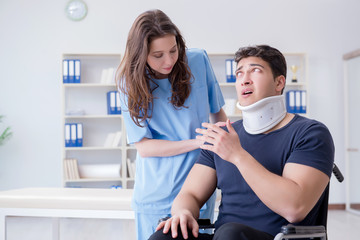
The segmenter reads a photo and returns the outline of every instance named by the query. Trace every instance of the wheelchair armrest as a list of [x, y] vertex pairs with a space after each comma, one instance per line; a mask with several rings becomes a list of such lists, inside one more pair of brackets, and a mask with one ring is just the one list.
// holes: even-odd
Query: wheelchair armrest
[[208, 229], [215, 228], [214, 224], [211, 223], [210, 219], [198, 219], [197, 222], [199, 225], [199, 229]]
[[325, 233], [326, 231], [324, 226], [295, 226], [291, 224], [289, 224], [285, 226], [282, 226], [281, 231], [284, 234], [306, 234], [321, 233]]
[[311, 239], [315, 238], [319, 238], [323, 240], [326, 240], [326, 231], [324, 226], [295, 226], [291, 224], [287, 224], [289, 225], [284, 226], [281, 228], [281, 232], [276, 235], [274, 239], [274, 240], [291, 239], [296, 239], [311, 238]]

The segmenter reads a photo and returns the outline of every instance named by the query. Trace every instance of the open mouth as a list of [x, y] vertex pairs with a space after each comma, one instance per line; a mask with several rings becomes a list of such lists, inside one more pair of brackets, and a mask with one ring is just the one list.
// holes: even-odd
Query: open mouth
[[254, 93], [251, 91], [246, 91], [242, 93], [244, 94], [242, 95], [248, 95]]

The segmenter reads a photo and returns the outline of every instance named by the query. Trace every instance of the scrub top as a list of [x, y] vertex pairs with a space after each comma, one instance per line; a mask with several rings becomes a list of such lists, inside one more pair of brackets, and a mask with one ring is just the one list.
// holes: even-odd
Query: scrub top
[[[186, 52], [188, 63], [192, 74], [190, 95], [185, 102], [185, 107], [177, 109], [170, 103], [171, 95], [171, 85], [168, 79], [153, 79], [154, 83], [150, 82], [150, 88], [156, 88], [153, 92], [154, 99], [152, 109], [152, 118], [143, 122], [142, 127], [137, 126], [131, 118], [127, 108], [127, 97], [121, 94], [121, 107], [127, 133], [128, 141], [130, 144], [138, 142], [144, 138], [176, 141], [192, 139], [196, 137], [195, 129], [200, 128], [202, 122], [209, 122], [209, 114], [218, 112], [224, 104], [224, 100], [218, 83], [212, 68], [207, 54], [204, 50], [198, 49], [188, 49]], [[191, 168], [194, 164], [201, 150], [197, 149], [193, 151], [169, 157], [148, 157], [142, 158], [138, 153], [136, 159], [136, 173], [132, 206], [135, 211], [142, 213], [169, 213], [174, 199], [179, 192]]]

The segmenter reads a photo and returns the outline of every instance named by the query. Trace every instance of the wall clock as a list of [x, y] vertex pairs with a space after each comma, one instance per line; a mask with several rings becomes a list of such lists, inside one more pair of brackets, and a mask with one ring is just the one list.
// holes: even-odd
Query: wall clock
[[65, 12], [68, 18], [74, 21], [79, 21], [85, 18], [87, 14], [87, 10], [88, 12], [87, 6], [85, 2], [81, 0], [70, 0], [67, 4], [65, 10]]

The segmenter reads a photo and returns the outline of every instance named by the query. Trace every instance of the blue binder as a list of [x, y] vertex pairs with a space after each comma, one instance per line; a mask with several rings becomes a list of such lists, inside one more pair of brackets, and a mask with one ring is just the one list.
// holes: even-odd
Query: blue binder
[[74, 60], [68, 60], [68, 79], [69, 79], [68, 83], [74, 83], [75, 79], [75, 67]]
[[71, 141], [70, 143], [71, 135], [71, 130], [70, 125], [69, 123], [65, 123], [64, 136], [65, 134], [64, 140], [65, 138], [65, 147], [71, 147]]
[[83, 124], [81, 123], [77, 123], [76, 136], [77, 134], [76, 142], [76, 146], [78, 147], [82, 147], [83, 145]]
[[233, 58], [232, 61], [232, 81], [235, 82], [236, 82], [236, 74], [235, 71], [236, 73], [237, 64]]
[[116, 93], [116, 114], [121, 114], [121, 107], [120, 98], [120, 94], [117, 90]]
[[294, 90], [290, 90], [286, 92], [286, 102], [287, 112], [291, 113], [295, 113], [295, 92]]
[[301, 108], [300, 113], [301, 113], [305, 114], [307, 110], [306, 105], [307, 105], [306, 92], [307, 91], [303, 90], [301, 92]]
[[111, 91], [107, 92], [107, 106], [108, 114], [116, 114], [116, 91]]
[[74, 60], [74, 83], [80, 83], [81, 81], [81, 66], [80, 62], [81, 63], [79, 59], [75, 59], [77, 60]]
[[63, 61], [63, 83], [69, 83], [68, 67], [68, 61], [69, 60], [65, 59]]
[[71, 123], [70, 126], [70, 147], [76, 147], [77, 139], [77, 124], [75, 123]]
[[235, 82], [236, 78], [235, 80], [234, 67], [234, 60], [232, 59], [226, 59], [225, 62], [226, 77], [226, 81], [229, 82]]
[[296, 90], [295, 93], [295, 113], [300, 113], [301, 111], [301, 92], [300, 90]]

